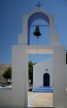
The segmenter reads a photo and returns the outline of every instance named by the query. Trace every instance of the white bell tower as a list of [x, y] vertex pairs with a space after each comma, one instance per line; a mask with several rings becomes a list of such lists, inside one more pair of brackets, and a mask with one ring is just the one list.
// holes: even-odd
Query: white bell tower
[[39, 8], [37, 8], [37, 9], [27, 15], [24, 15], [23, 18], [23, 32], [20, 36], [19, 34], [18, 44], [21, 45], [30, 45], [30, 29], [31, 25], [33, 22], [34, 21], [38, 19], [42, 19], [46, 21], [49, 25], [50, 35], [50, 46], [56, 46], [60, 45], [59, 36], [60, 35], [55, 33], [55, 29], [54, 25], [55, 27], [54, 20], [54, 15], [53, 14], [49, 14]]
[[[66, 60], [66, 56], [64, 51], [65, 49], [65, 47], [60, 45], [59, 36], [60, 35], [55, 33], [54, 22], [54, 15], [52, 14], [48, 14], [48, 13], [44, 11], [39, 8], [37, 8], [37, 9], [28, 14], [23, 16], [23, 32], [18, 38], [18, 45], [12, 47], [12, 89], [10, 90], [7, 89], [3, 90], [0, 89], [0, 106], [18, 107], [22, 107], [26, 106], [27, 108], [28, 102], [28, 54], [37, 54], [37, 50], [38, 52], [38, 54], [53, 54], [53, 86], [54, 90], [53, 97], [53, 104], [54, 108], [67, 108], [66, 95], [67, 95], [65, 89], [65, 72]], [[35, 19], [42, 19], [46, 21], [49, 25], [50, 33], [50, 45], [48, 46], [41, 46], [39, 45], [36, 49], [36, 45], [30, 45], [30, 27], [33, 21], [37, 20]]]

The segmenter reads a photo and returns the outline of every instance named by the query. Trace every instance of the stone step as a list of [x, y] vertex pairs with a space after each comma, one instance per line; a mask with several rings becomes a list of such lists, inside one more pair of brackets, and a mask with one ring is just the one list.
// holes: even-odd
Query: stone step
[[31, 90], [34, 92], [45, 92], [43, 93], [48, 92], [53, 92], [53, 88], [51, 87], [38, 87], [38, 88]]
[[52, 90], [54, 89], [48, 88], [37, 88], [37, 90]]

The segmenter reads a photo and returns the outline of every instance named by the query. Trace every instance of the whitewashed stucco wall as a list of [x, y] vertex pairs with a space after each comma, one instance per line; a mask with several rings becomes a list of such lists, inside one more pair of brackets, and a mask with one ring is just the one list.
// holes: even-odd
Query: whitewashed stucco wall
[[[34, 89], [40, 86], [43, 86], [43, 74], [45, 73], [49, 73], [50, 75], [50, 86], [53, 86], [53, 66], [52, 59], [49, 59], [41, 63], [39, 63], [33, 66], [33, 87]], [[48, 69], [48, 71], [45, 70]]]
[[67, 89], [67, 64], [66, 66], [65, 75], [65, 79], [66, 87]]

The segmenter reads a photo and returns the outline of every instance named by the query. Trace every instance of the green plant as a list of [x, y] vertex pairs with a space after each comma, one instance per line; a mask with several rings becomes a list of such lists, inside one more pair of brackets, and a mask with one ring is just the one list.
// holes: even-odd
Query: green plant
[[34, 63], [31, 61], [29, 61], [28, 64], [28, 79], [31, 80], [31, 84], [33, 84], [33, 65], [37, 64], [35, 63]]
[[7, 79], [7, 80], [10, 79], [11, 79], [11, 67], [9, 67], [5, 72], [3, 75], [3, 77]]

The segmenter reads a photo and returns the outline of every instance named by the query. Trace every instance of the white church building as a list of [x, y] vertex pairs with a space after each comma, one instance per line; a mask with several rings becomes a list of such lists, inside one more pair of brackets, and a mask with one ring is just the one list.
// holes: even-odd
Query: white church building
[[[35, 89], [42, 86], [43, 87], [53, 87], [53, 59], [50, 59], [46, 60], [42, 62], [38, 63], [34, 65], [33, 66], [33, 89]], [[67, 65], [66, 63], [65, 72], [65, 80], [64, 78], [66, 90], [67, 90]]]
[[53, 87], [53, 64], [52, 59], [48, 59], [48, 60], [43, 61], [45, 62], [38, 63], [34, 65], [33, 66], [33, 89], [35, 89], [41, 86], [45, 86], [46, 88], [46, 86], [51, 87], [49, 86]]

